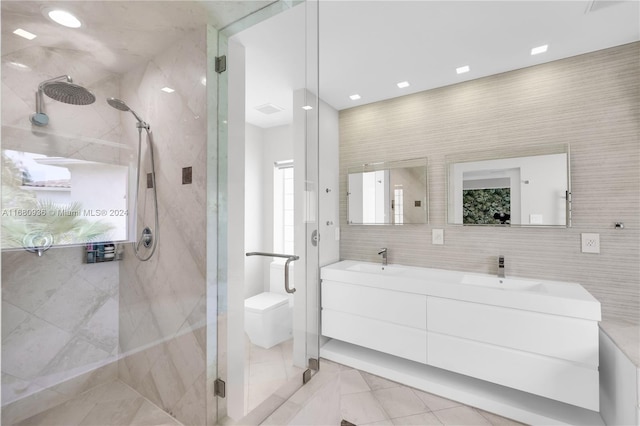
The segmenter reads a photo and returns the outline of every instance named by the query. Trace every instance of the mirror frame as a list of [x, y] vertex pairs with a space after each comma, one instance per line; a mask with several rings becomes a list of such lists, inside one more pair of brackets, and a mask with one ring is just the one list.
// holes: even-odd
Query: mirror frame
[[[347, 225], [391, 225], [395, 226], [408, 225], [423, 225], [429, 223], [429, 196], [428, 173], [428, 157], [422, 157], [413, 159], [365, 163], [360, 165], [347, 167], [347, 190], [346, 194], [347, 202]], [[349, 187], [349, 175], [353, 173], [359, 173], [408, 168], [414, 167], [424, 167], [424, 222], [396, 223], [355, 223], [349, 220], [350, 214], [349, 210], [350, 206], [349, 199], [350, 194]]]
[[[568, 144], [557, 144], [553, 145], [541, 145], [529, 147], [517, 148], [509, 148], [502, 150], [492, 150], [468, 152], [445, 155], [447, 199], [447, 225], [473, 226], [514, 227], [539, 228], [570, 228], [572, 225], [572, 206], [570, 155], [570, 149]], [[565, 210], [565, 224], [481, 224], [459, 223], [454, 221], [455, 209], [455, 200], [453, 194], [452, 168], [455, 164], [496, 160], [504, 160], [517, 158], [549, 155], [566, 154], [566, 168], [567, 172], [566, 181]]]

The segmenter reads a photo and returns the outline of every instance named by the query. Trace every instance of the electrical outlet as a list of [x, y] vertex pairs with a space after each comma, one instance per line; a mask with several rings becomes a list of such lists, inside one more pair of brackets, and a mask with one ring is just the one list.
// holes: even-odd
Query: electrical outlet
[[581, 233], [581, 251], [584, 253], [600, 253], [600, 242], [598, 233]]
[[444, 230], [442, 229], [433, 229], [432, 232], [432, 244], [435, 245], [443, 245], [444, 243]]

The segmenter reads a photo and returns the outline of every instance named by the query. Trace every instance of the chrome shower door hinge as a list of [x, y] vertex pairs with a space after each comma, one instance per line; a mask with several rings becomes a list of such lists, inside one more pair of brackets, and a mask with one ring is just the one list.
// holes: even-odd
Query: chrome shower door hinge
[[303, 373], [303, 384], [305, 384], [310, 381], [312, 376], [311, 371], [310, 369], [306, 369]]
[[226, 71], [226, 55], [221, 55], [223, 56], [215, 57], [215, 71], [220, 74]]
[[216, 379], [214, 382], [214, 395], [223, 398], [225, 398], [226, 394], [226, 384], [224, 381], [220, 379]]
[[316, 371], [320, 370], [319, 369], [319, 360], [314, 358], [309, 358], [308, 363], [310, 369]]

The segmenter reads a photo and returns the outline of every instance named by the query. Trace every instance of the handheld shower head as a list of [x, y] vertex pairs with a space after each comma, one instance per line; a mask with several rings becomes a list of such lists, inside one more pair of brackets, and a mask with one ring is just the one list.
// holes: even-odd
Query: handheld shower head
[[130, 111], [130, 109], [126, 103], [122, 100], [111, 97], [107, 99], [107, 103], [114, 108], [124, 112]]
[[145, 123], [125, 102], [121, 100], [116, 98], [111, 97], [107, 99], [107, 103], [114, 108], [121, 111], [126, 112], [128, 111], [131, 112], [139, 123]]

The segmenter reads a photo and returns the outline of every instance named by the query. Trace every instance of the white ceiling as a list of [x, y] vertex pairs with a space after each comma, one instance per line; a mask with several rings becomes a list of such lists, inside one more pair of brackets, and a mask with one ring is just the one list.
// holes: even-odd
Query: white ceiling
[[[640, 1], [574, 1], [321, 1], [319, 5], [319, 92], [322, 99], [339, 110], [577, 55], [640, 40]], [[291, 90], [305, 86], [304, 24], [305, 8], [310, 5], [302, 4], [233, 37], [247, 49], [247, 121], [262, 127], [271, 127], [291, 122]], [[267, 103], [279, 105], [285, 110], [268, 116], [254, 108]], [[549, 44], [548, 52], [535, 56], [529, 55], [532, 47]], [[468, 73], [457, 75], [454, 68], [468, 64], [472, 70]], [[400, 89], [395, 84], [406, 79], [411, 87]], [[363, 98], [356, 101], [349, 100], [349, 95], [357, 93]]]
[[[320, 97], [338, 110], [580, 54], [639, 40], [640, 1], [408, 1], [378, 0], [342, 1], [322, 0], [319, 5], [319, 49]], [[209, 23], [219, 28], [269, 4], [271, 0], [243, 1], [23, 1], [4, 1], [0, 2], [2, 10], [2, 52], [3, 66], [15, 59], [37, 62], [43, 51], [67, 50], [75, 52], [86, 63], [71, 70], [81, 84], [87, 84], [109, 73], [122, 73], [151, 58], [191, 29]], [[290, 122], [292, 90], [306, 86], [313, 89], [313, 72], [305, 76], [305, 61], [317, 68], [318, 63], [312, 53], [305, 55], [306, 32], [304, 15], [312, 10], [312, 4], [305, 2], [233, 37], [247, 48], [247, 120], [265, 128]], [[75, 13], [85, 25], [77, 30], [61, 27], [44, 16], [43, 11], [56, 5]], [[269, 116], [257, 111], [255, 107], [269, 103], [275, 104], [285, 109]], [[29, 42], [11, 33], [18, 26], [39, 36]], [[530, 57], [530, 48], [549, 43], [549, 52]], [[471, 72], [457, 76], [454, 68], [466, 64], [471, 67]], [[396, 83], [407, 79], [412, 86], [398, 90]], [[363, 98], [353, 102], [347, 97], [355, 92]]]

